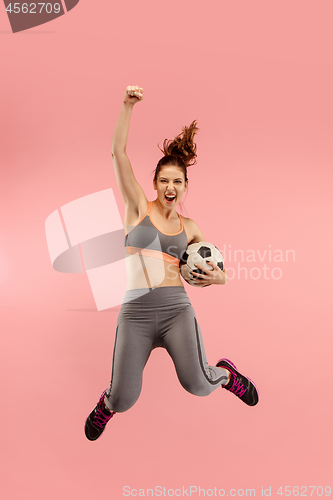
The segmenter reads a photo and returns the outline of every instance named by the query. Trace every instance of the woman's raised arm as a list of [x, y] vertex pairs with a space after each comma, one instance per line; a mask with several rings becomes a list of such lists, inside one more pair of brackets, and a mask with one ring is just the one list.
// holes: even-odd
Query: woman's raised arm
[[132, 110], [135, 103], [143, 99], [143, 89], [137, 86], [128, 86], [125, 92], [121, 109], [114, 130], [112, 140], [111, 151], [117, 182], [123, 198], [127, 206], [137, 209], [142, 199], [146, 198], [144, 193], [141, 187], [135, 178], [129, 159], [126, 153], [126, 148], [130, 121]]

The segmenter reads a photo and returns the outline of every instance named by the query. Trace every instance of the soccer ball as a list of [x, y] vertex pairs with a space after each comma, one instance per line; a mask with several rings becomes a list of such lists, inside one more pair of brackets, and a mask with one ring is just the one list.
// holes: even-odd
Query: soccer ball
[[198, 269], [196, 265], [198, 264], [207, 269], [214, 269], [206, 261], [213, 261], [222, 271], [224, 268], [224, 261], [221, 253], [216, 246], [207, 242], [197, 242], [199, 243], [194, 243], [188, 246], [180, 261], [180, 266], [181, 274], [185, 281], [191, 285], [202, 287], [210, 285], [200, 285], [192, 280], [203, 279], [198, 276], [193, 276], [189, 273], [193, 271], [202, 275], [206, 273], [200, 269]]

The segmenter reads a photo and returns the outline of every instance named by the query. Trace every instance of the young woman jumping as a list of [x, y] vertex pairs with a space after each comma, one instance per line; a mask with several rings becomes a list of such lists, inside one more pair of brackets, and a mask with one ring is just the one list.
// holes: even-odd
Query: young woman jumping
[[[107, 423], [115, 413], [125, 412], [135, 404], [141, 392], [143, 370], [153, 349], [157, 347], [164, 347], [172, 358], [180, 382], [184, 389], [197, 396], [207, 396], [220, 386], [233, 393], [249, 406], [258, 404], [258, 392], [252, 381], [239, 373], [232, 361], [222, 358], [214, 366], [208, 365], [201, 333], [194, 311], [180, 277], [179, 262], [188, 245], [206, 240], [195, 222], [178, 214], [176, 208], [188, 186], [187, 167], [196, 162], [196, 146], [193, 140], [198, 129], [195, 121], [172, 141], [164, 141], [162, 151], [164, 155], [158, 162], [153, 180], [153, 186], [157, 193], [156, 199], [149, 202], [134, 175], [126, 152], [126, 148], [130, 119], [134, 104], [143, 99], [143, 89], [137, 86], [127, 86], [121, 109], [113, 134], [112, 145], [112, 156], [117, 182], [125, 203], [125, 242], [127, 277], [127, 291], [118, 317], [115, 336], [110, 387], [103, 392], [96, 406], [87, 418], [85, 425], [85, 436], [93, 442], [102, 434]], [[226, 284], [228, 277], [226, 272], [211, 262], [212, 270], [205, 270], [205, 275], [193, 274], [203, 285]]]

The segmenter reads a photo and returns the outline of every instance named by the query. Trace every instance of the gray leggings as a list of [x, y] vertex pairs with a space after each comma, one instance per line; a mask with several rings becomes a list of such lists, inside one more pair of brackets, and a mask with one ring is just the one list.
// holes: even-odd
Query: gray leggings
[[222, 368], [208, 365], [200, 329], [192, 306], [185, 290], [182, 286], [156, 288], [142, 295], [146, 290], [141, 289], [127, 291], [118, 317], [114, 344], [111, 383], [105, 395], [105, 401], [108, 407], [116, 412], [125, 412], [135, 404], [141, 392], [143, 370], [153, 349], [157, 347], [162, 347], [166, 349], [172, 358], [179, 380], [184, 389], [197, 396], [207, 396], [222, 384], [227, 382], [227, 371]]

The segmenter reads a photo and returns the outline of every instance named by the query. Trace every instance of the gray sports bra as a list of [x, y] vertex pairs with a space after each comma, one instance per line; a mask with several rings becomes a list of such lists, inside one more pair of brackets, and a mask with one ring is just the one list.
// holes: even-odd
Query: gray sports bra
[[152, 202], [149, 202], [148, 211], [134, 228], [125, 237], [125, 246], [128, 254], [134, 254], [136, 253], [161, 259], [167, 262], [172, 263], [178, 266], [181, 259], [188, 245], [188, 241], [182, 217], [178, 214], [181, 224], [181, 228], [179, 232], [174, 234], [166, 234], [159, 231], [155, 225], [151, 222], [150, 217]]

